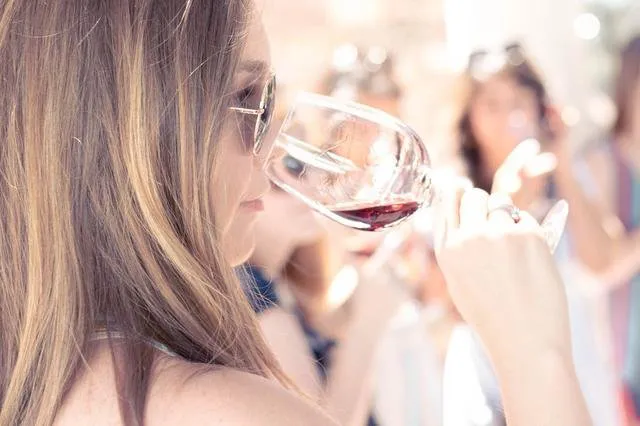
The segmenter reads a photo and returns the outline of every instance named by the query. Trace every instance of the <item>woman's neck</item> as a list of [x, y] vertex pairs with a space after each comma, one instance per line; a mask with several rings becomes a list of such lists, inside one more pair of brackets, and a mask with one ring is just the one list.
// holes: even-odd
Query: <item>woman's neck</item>
[[325, 293], [331, 284], [335, 276], [344, 264], [344, 254], [338, 245], [334, 244], [329, 237], [325, 237], [315, 243], [296, 249], [288, 261], [285, 271], [292, 284], [300, 288], [301, 291], [307, 292], [312, 294]]

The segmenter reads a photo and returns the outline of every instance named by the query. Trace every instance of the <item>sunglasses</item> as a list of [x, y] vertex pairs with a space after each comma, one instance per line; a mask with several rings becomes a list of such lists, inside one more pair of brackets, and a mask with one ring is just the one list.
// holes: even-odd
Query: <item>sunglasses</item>
[[[247, 119], [247, 135], [243, 135], [243, 140], [246, 150], [255, 155], [259, 154], [264, 143], [265, 137], [269, 130], [272, 121], [275, 105], [276, 83], [276, 76], [272, 72], [261, 93], [256, 108], [230, 107], [230, 110], [243, 114]], [[252, 93], [247, 93], [242, 102], [247, 103], [255, 102], [254, 97]]]
[[524, 64], [526, 61], [526, 54], [523, 47], [520, 43], [515, 42], [505, 45], [502, 50], [503, 51], [495, 52], [483, 49], [477, 50], [470, 54], [467, 67], [467, 71], [472, 74], [485, 67], [488, 60], [497, 56], [514, 66], [518, 66]]

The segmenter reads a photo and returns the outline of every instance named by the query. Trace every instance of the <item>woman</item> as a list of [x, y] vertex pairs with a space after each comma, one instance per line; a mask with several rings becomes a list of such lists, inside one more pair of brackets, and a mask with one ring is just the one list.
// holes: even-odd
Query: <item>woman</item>
[[43, 5], [21, 2], [2, 2], [0, 36], [2, 96], [8, 108], [2, 108], [2, 206], [3, 210], [0, 354], [0, 425], [143, 424], [187, 424], [230, 423], [300, 424], [300, 418], [319, 425], [328, 422], [317, 410], [273, 384], [268, 378], [285, 378], [264, 343], [229, 265], [244, 261], [253, 247], [252, 227], [268, 184], [253, 151], [253, 126], [250, 117], [228, 109], [234, 107], [254, 108], [268, 78], [269, 60], [264, 33], [257, 20], [245, 28], [251, 3], [241, 2], [62, 1]]
[[640, 36], [632, 39], [622, 51], [615, 93], [618, 114], [609, 142], [587, 150], [582, 165], [593, 177], [588, 194], [575, 181], [568, 144], [561, 144], [558, 148], [558, 168], [555, 174], [560, 193], [572, 203], [574, 213], [570, 215], [569, 228], [574, 238], [576, 252], [584, 264], [600, 275], [610, 290], [609, 303], [613, 342], [614, 362], [622, 383], [625, 411], [630, 420], [640, 423], [640, 260], [640, 164], [637, 160], [640, 156]]
[[[470, 56], [467, 71], [463, 77], [463, 92], [462, 111], [456, 126], [456, 133], [459, 140], [460, 153], [469, 177], [476, 186], [488, 191], [503, 183], [495, 177], [508, 155], [525, 139], [535, 138], [548, 147], [553, 141], [553, 136], [548, 120], [548, 94], [539, 74], [527, 59], [523, 49], [518, 43], [506, 45], [501, 52], [477, 51]], [[543, 195], [548, 175], [553, 169], [553, 162], [546, 167], [531, 171], [526, 169], [529, 186], [514, 193], [514, 201], [520, 208], [530, 210]], [[510, 188], [496, 188], [503, 192]]]
[[[556, 195], [556, 182], [552, 177], [557, 161], [553, 154], [546, 153], [540, 154], [541, 149], [549, 150], [558, 143], [555, 121], [547, 105], [548, 97], [541, 78], [526, 58], [523, 48], [513, 43], [500, 52], [480, 52], [471, 56], [467, 73], [469, 88], [457, 128], [461, 146], [461, 155], [474, 185], [494, 192], [510, 194], [516, 204], [539, 218], [544, 217]], [[566, 237], [558, 247], [556, 255], [566, 287], [570, 309], [574, 359], [583, 390], [595, 424], [606, 426], [618, 424], [612, 377], [596, 335], [597, 317], [591, 308], [592, 302], [585, 297], [582, 285], [589, 279], [578, 266]], [[491, 365], [483, 354], [485, 350], [469, 328], [461, 327], [454, 332], [449, 351], [445, 373], [445, 416], [455, 417], [460, 424], [476, 424], [477, 419], [466, 417], [478, 412], [486, 412], [484, 424], [503, 424], [501, 395]], [[570, 210], [580, 212], [572, 202]]]
[[[0, 6], [0, 84], [1, 193], [0, 378], [0, 425], [169, 424], [258, 424], [273, 425], [332, 424], [320, 411], [276, 383], [287, 383], [264, 342], [231, 267], [245, 261], [252, 248], [252, 224], [268, 184], [260, 169], [260, 155], [271, 143], [261, 138], [271, 110], [255, 96], [268, 83], [268, 45], [252, 4], [239, 1], [64, 1], [40, 3], [5, 1]], [[505, 208], [489, 208], [489, 195], [479, 190], [449, 200], [441, 218], [437, 252], [455, 301], [489, 346], [504, 387], [508, 417], [516, 424], [588, 424], [571, 363], [562, 286], [537, 224], [526, 213], [516, 226]], [[484, 297], [475, 285], [479, 279], [496, 298]], [[533, 330], [524, 341], [516, 331], [524, 326]], [[460, 258], [469, 259], [464, 270], [459, 267]], [[504, 318], [517, 327], [504, 329]], [[484, 237], [497, 232], [501, 238]]]

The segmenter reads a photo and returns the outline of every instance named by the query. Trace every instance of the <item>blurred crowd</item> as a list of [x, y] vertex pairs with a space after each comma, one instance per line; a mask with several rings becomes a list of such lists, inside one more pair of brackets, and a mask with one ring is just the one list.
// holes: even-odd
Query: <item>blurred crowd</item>
[[[482, 342], [460, 316], [447, 293], [447, 287], [434, 256], [429, 213], [420, 213], [399, 227], [379, 233], [366, 234], [346, 229], [313, 212], [310, 207], [274, 185], [265, 200], [265, 212], [257, 224], [256, 250], [242, 272], [247, 291], [268, 342], [286, 372], [299, 387], [344, 425], [439, 425], [497, 426], [505, 424], [500, 389]], [[469, 56], [466, 69], [459, 77], [458, 111], [449, 143], [457, 155], [433, 167], [466, 176], [476, 188], [509, 194], [517, 206], [542, 220], [557, 199], [566, 199], [571, 206], [567, 226], [555, 254], [569, 303], [574, 363], [595, 426], [638, 425], [640, 408], [640, 36], [630, 40], [620, 52], [614, 95], [617, 113], [615, 124], [606, 134], [596, 135], [585, 144], [572, 143], [571, 127], [564, 122], [561, 106], [555, 104], [534, 61], [522, 44], [515, 41], [497, 50], [477, 50]], [[393, 53], [379, 46], [337, 46], [334, 66], [322, 73], [312, 91], [372, 106], [395, 116], [401, 115], [403, 94], [411, 88], [401, 87], [395, 74]], [[288, 105], [281, 101], [276, 119], [283, 122]]]

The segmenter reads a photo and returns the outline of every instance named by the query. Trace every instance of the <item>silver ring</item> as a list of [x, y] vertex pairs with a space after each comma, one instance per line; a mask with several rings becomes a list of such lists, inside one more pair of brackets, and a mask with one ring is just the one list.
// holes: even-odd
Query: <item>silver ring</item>
[[496, 211], [501, 210], [506, 212], [512, 219], [516, 224], [520, 222], [521, 218], [521, 210], [517, 207], [511, 204], [501, 204], [491, 208], [489, 211], [489, 214]]

